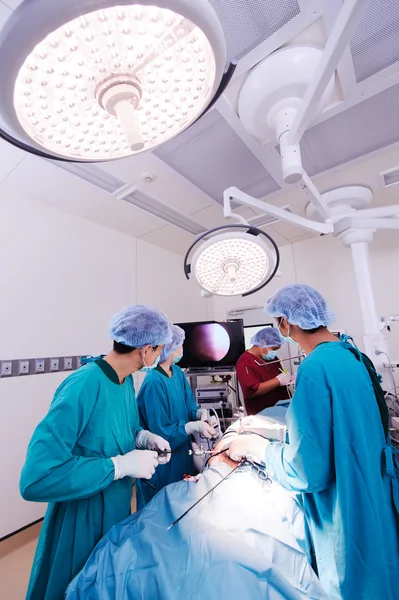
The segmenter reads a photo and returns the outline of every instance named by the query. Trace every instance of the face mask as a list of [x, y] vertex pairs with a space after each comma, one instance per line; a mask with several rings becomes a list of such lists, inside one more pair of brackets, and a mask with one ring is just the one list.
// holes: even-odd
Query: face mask
[[280, 326], [278, 326], [279, 331], [281, 336], [283, 340], [290, 344], [296, 344], [295, 340], [294, 340], [289, 336], [290, 328], [290, 323], [288, 326], [288, 336], [284, 336], [281, 331]]
[[268, 354], [262, 354], [262, 358], [267, 361], [270, 361], [274, 360], [277, 356], [277, 352], [275, 351], [270, 351], [272, 350], [268, 351]]
[[182, 358], [183, 354], [184, 353], [180, 353], [179, 355], [173, 357], [173, 364], [175, 364], [179, 363]]
[[145, 363], [144, 358], [142, 358], [144, 366], [142, 367], [141, 371], [144, 372], [149, 372], [156, 368], [158, 365], [160, 361], [160, 357], [159, 354], [156, 358], [156, 359], [152, 365], [148, 366]]

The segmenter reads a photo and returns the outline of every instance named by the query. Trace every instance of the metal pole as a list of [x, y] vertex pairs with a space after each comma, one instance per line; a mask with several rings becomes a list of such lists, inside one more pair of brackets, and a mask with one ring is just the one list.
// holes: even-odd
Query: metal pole
[[366, 334], [375, 334], [381, 332], [381, 324], [378, 318], [374, 298], [371, 280], [369, 261], [369, 250], [367, 242], [352, 243], [351, 248], [359, 296], [364, 326], [364, 330]]
[[[352, 235], [359, 234], [359, 241], [353, 240], [350, 244], [353, 260], [365, 333], [364, 338], [364, 342], [365, 352], [373, 362], [378, 373], [382, 376], [384, 390], [389, 391], [395, 387], [395, 381], [391, 369], [384, 367], [389, 355], [389, 350], [387, 342], [382, 330], [383, 326], [381, 320], [379, 319], [375, 303], [371, 279], [369, 252], [369, 243], [372, 239], [372, 232], [351, 231]], [[369, 236], [369, 241], [361, 240], [361, 234]]]

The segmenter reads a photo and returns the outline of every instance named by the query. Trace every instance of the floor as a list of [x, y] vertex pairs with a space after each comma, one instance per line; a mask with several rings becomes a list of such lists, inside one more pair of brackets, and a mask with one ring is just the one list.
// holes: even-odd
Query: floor
[[0, 597], [9, 600], [24, 600], [29, 580], [30, 572], [40, 530], [41, 524], [38, 524], [0, 543]]
[[[38, 524], [0, 543], [0, 599], [15, 600], [25, 600], [26, 593], [28, 585], [30, 573], [41, 525], [42, 524]], [[132, 512], [136, 511], [136, 504], [135, 489], [134, 487], [132, 502]]]

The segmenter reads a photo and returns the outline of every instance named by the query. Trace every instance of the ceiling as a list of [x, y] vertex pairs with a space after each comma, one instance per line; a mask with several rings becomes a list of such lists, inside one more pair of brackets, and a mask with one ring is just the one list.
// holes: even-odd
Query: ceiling
[[[17, 193], [176, 252], [183, 253], [198, 233], [224, 223], [221, 204], [224, 189], [234, 185], [249, 194], [280, 206], [289, 205], [294, 212], [302, 215], [308, 200], [302, 190], [283, 183], [277, 144], [273, 139], [262, 145], [244, 130], [236, 111], [238, 94], [248, 71], [272, 52], [284, 45], [298, 42], [323, 47], [342, 5], [342, 0], [211, 0], [224, 28], [229, 59], [235, 57], [240, 60], [231, 85], [212, 110], [182, 134], [154, 151], [102, 165], [65, 168], [31, 156], [0, 141], [0, 199]], [[399, 3], [392, 0], [370, 0], [363, 17], [350, 44], [338, 66], [334, 100], [305, 133], [301, 143], [304, 166], [321, 191], [344, 184], [363, 184], [373, 188], [375, 205], [394, 203], [398, 186], [384, 188], [379, 173], [399, 166]], [[291, 224], [275, 222], [266, 227], [279, 246], [303, 240], [313, 235]], [[21, 0], [0, 0], [0, 28], [17, 6]], [[257, 216], [251, 209], [239, 209], [245, 218]]]

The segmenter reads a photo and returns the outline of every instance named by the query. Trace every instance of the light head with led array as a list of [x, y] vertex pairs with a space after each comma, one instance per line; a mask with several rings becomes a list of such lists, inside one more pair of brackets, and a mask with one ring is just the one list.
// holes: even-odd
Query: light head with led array
[[199, 236], [187, 251], [184, 261], [184, 270], [187, 280], [193, 273], [202, 290], [209, 295], [236, 296], [240, 295], [244, 297], [253, 294], [267, 285], [275, 276], [279, 268], [280, 258], [278, 247], [270, 235], [260, 229], [251, 226], [247, 224], [234, 224], [221, 226], [210, 230]]
[[173, 138], [194, 123], [224, 91], [235, 69], [233, 62], [224, 74], [226, 52], [223, 31], [214, 9], [207, 0], [77, 0], [24, 0], [6, 23], [0, 35], [0, 54], [7, 58], [0, 63], [1, 92], [0, 97], [0, 115], [4, 126], [0, 133], [0, 138], [26, 151], [44, 158], [70, 162], [97, 162], [113, 160], [155, 148]]

